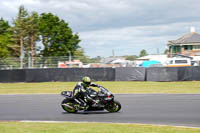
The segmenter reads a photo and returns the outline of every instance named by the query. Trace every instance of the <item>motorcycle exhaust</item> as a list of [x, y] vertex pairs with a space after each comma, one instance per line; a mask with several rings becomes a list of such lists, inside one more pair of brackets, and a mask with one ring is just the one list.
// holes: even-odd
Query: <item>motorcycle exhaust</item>
[[63, 104], [61, 105], [71, 109], [75, 109], [73, 107], [68, 105], [69, 104]]

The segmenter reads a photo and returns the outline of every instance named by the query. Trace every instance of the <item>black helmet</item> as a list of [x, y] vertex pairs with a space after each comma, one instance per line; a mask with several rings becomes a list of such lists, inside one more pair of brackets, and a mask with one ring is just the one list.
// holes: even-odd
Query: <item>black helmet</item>
[[90, 77], [83, 77], [82, 80], [83, 84], [85, 87], [89, 87], [90, 83], [91, 85], [91, 81]]

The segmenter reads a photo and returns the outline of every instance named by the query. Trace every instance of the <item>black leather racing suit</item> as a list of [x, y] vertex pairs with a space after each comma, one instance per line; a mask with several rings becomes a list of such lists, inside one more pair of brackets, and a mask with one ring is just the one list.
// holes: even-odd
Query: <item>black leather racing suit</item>
[[[94, 102], [95, 103], [96, 101], [90, 97], [85, 93], [88, 88], [84, 86], [82, 82], [78, 82], [75, 87], [73, 91], [73, 97], [76, 102], [83, 107], [85, 107], [86, 109], [87, 105], [86, 101], [89, 100]], [[96, 84], [92, 84], [94, 83], [90, 84], [90, 86], [94, 87], [98, 87], [98, 85]]]

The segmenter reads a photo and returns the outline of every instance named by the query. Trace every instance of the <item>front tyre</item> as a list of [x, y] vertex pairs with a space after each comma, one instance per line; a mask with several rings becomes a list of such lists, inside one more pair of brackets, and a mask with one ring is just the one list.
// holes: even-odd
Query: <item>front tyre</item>
[[77, 112], [76, 108], [75, 108], [73, 103], [75, 102], [71, 99], [64, 99], [61, 104], [61, 105], [63, 109], [64, 110], [69, 113], [76, 113]]
[[121, 108], [121, 106], [120, 102], [116, 101], [112, 101], [112, 102], [108, 104], [105, 108], [106, 110], [112, 113], [114, 112], [118, 112]]

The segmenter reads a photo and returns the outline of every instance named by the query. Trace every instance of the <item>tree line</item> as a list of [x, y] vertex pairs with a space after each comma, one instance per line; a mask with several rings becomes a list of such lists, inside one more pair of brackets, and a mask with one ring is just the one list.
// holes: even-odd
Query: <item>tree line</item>
[[72, 56], [78, 53], [82, 53], [84, 56], [83, 50], [80, 50], [81, 47], [77, 44], [81, 41], [77, 33], [74, 34], [68, 23], [61, 19], [57, 16], [51, 13], [44, 13], [38, 14], [37, 12], [33, 12], [29, 13], [22, 4], [19, 8], [17, 16], [12, 22], [12, 26], [7, 21], [2, 18], [0, 20], [0, 58], [4, 58], [12, 56], [13, 57], [20, 57], [21, 59], [26, 56], [30, 56], [32, 57], [40, 55], [41, 56], [69, 56], [69, 51]]
[[[90, 58], [84, 55], [84, 50], [79, 45], [80, 40], [77, 32], [74, 34], [68, 23], [61, 19], [57, 16], [51, 13], [43, 13], [39, 14], [36, 12], [29, 12], [25, 9], [23, 5], [21, 5], [18, 10], [17, 16], [13, 19], [11, 25], [7, 21], [2, 18], [0, 20], [0, 58], [15, 57], [20, 58], [20, 63], [23, 67], [23, 57], [34, 57], [38, 56], [42, 57], [57, 56], [79, 56], [78, 60], [79, 58], [83, 63], [98, 62], [102, 57]], [[147, 55], [147, 53], [145, 50], [141, 50], [139, 57]], [[127, 59], [134, 60], [138, 57], [134, 55], [132, 56], [127, 56]], [[32, 58], [31, 62], [34, 63], [34, 58]]]

